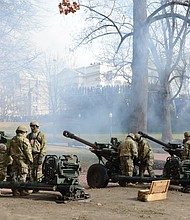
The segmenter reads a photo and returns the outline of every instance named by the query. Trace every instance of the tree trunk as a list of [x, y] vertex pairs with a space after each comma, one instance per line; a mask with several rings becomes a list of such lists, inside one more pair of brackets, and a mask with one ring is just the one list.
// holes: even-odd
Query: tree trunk
[[131, 111], [129, 121], [129, 132], [137, 132], [138, 130], [147, 131], [147, 112], [148, 90], [148, 68], [147, 70], [148, 62], [148, 54], [147, 35], [148, 31], [146, 26], [145, 21], [147, 17], [146, 6], [146, 0], [134, 0], [133, 3], [134, 4], [133, 9], [134, 30], [133, 43], [133, 54], [132, 69], [133, 73], [131, 91]]
[[[172, 139], [172, 135], [171, 118], [171, 110], [170, 97], [170, 93], [168, 81], [166, 78], [162, 83], [163, 87], [162, 105], [163, 114], [162, 115], [162, 141], [167, 142], [171, 141]], [[165, 75], [167, 75], [166, 73]]]

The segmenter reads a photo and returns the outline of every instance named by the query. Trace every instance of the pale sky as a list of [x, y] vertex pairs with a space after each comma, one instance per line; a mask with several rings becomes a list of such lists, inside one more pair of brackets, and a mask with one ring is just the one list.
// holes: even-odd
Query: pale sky
[[69, 65], [84, 66], [88, 65], [93, 62], [95, 62], [93, 54], [95, 51], [95, 49], [89, 49], [91, 48], [86, 49], [82, 48], [77, 49], [73, 54], [72, 50], [73, 40], [76, 34], [80, 32], [84, 26], [85, 22], [82, 18], [82, 14], [81, 10], [77, 11], [75, 14], [71, 14], [65, 15], [59, 13], [58, 5], [59, 1], [55, 1], [48, 6], [51, 7], [52, 12], [47, 12], [44, 23], [47, 27], [40, 31], [34, 34], [34, 41], [38, 48], [44, 50], [48, 54], [52, 54], [56, 56], [63, 57]]

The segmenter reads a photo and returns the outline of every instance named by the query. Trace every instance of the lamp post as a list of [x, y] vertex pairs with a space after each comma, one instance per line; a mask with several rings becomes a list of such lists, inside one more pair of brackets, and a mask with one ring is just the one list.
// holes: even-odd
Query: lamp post
[[78, 116], [79, 122], [79, 138], [80, 136], [80, 128], [81, 118], [81, 114], [79, 112]]
[[110, 137], [109, 142], [111, 140], [112, 134], [112, 119], [113, 115], [110, 111], [109, 115], [109, 119], [110, 129]]

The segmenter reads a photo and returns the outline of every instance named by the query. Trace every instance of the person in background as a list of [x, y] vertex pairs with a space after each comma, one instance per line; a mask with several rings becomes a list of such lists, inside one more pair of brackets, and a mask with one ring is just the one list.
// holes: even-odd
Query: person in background
[[144, 171], [145, 173], [146, 169], [151, 177], [155, 177], [155, 174], [153, 170], [154, 158], [153, 150], [152, 149], [150, 144], [139, 134], [135, 134], [135, 139], [138, 144], [138, 161], [140, 162], [139, 167], [139, 176], [142, 177], [144, 176]]
[[[38, 121], [34, 120], [30, 122], [31, 133], [27, 134], [27, 137], [30, 143], [32, 148], [33, 162], [32, 166], [30, 168], [30, 181], [35, 182], [33, 181], [37, 181], [40, 182], [42, 177], [42, 165], [43, 159], [46, 154], [46, 138], [44, 134], [39, 129], [40, 126]], [[35, 192], [35, 191], [36, 190], [32, 191]]]
[[5, 144], [1, 143], [0, 144], [0, 181], [2, 181], [6, 180], [7, 174], [7, 167], [12, 164], [13, 160], [11, 156], [9, 154], [8, 156], [7, 147]]
[[[12, 169], [14, 181], [21, 182], [26, 182], [26, 178], [29, 171], [28, 168], [33, 162], [32, 151], [31, 146], [27, 138], [26, 139], [27, 129], [24, 125], [21, 125], [17, 127], [16, 132], [16, 136], [15, 136], [11, 139], [10, 144], [8, 151], [8, 155], [9, 155], [13, 158]], [[25, 196], [30, 194], [24, 190], [25, 189], [20, 190], [13, 188], [12, 191], [13, 192], [13, 196], [19, 196], [17, 195]]]
[[137, 147], [135, 142], [134, 139], [134, 134], [130, 133], [126, 136], [126, 139], [119, 144], [118, 149], [119, 157], [120, 159], [121, 171], [123, 175], [130, 176], [132, 177], [133, 176], [134, 164], [134, 160], [138, 155]]
[[186, 131], [184, 134], [184, 137], [183, 142], [184, 148], [182, 154], [182, 160], [185, 160], [190, 159], [190, 132]]

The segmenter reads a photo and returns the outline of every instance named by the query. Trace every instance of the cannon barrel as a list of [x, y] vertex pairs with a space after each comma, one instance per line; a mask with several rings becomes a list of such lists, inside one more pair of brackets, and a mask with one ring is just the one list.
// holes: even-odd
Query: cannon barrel
[[70, 132], [65, 130], [63, 133], [63, 137], [64, 136], [68, 138], [74, 139], [80, 142], [93, 148], [95, 149], [99, 148], [95, 145], [97, 144], [94, 144], [83, 139], [77, 136]]
[[142, 132], [143, 131], [139, 131], [138, 134], [142, 135], [143, 137], [153, 141], [154, 142], [155, 142], [167, 148], [169, 147], [169, 145], [163, 142], [152, 137], [147, 134]]
[[169, 143], [167, 143], [167, 144], [152, 137], [146, 134], [141, 131], [137, 132], [145, 138], [152, 140], [152, 141], [157, 143], [165, 147], [162, 148], [172, 156], [175, 155], [180, 158], [182, 157], [183, 148], [183, 144]]

